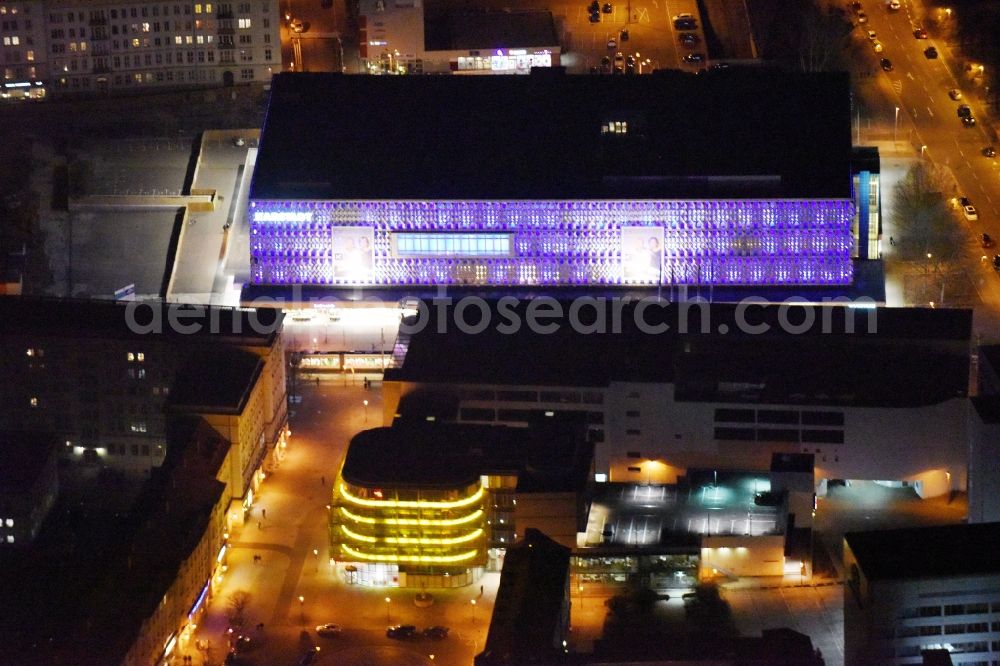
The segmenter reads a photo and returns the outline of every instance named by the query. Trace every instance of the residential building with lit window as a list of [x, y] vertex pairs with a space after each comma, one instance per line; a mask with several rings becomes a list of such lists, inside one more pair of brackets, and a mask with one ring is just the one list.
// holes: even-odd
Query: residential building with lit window
[[1000, 522], [849, 533], [844, 535], [844, 637], [845, 661], [849, 664], [921, 664], [921, 651], [940, 649], [948, 651], [953, 664], [993, 664], [1000, 661], [1000, 560], [996, 556], [996, 543], [1000, 542]]
[[5, 92], [14, 95], [32, 91], [32, 96], [79, 92], [102, 92], [150, 87], [213, 86], [269, 80], [272, 74], [281, 71], [280, 16], [278, 0], [254, 0], [247, 2], [111, 2], [107, 0], [39, 0], [0, 3], [0, 25], [3, 40]]
[[[568, 287], [634, 288], [679, 285], [771, 295], [767, 288], [814, 299], [862, 293], [884, 301], [877, 247], [877, 218], [856, 215], [860, 195], [869, 207], [872, 179], [853, 180], [852, 171], [870, 173], [878, 157], [865, 152], [862, 164], [851, 150], [848, 77], [837, 74], [796, 74], [763, 69], [714, 71], [700, 75], [668, 70], [642, 77], [583, 77], [536, 69], [531, 76], [433, 77], [361, 77], [336, 74], [282, 74], [274, 80], [250, 195], [251, 291], [293, 285], [339, 288], [417, 289], [443, 285], [499, 288]], [[407, 108], [407, 122], [398, 122], [398, 108]], [[468, 119], [469, 108], [478, 110], [475, 123]], [[727, 110], [739, 107], [739, 119]]]
[[[583, 416], [594, 444], [597, 481], [674, 483], [690, 468], [768, 469], [775, 453], [813, 453], [818, 492], [825, 493], [827, 479], [897, 480], [927, 498], [966, 488], [969, 455], [967, 423], [971, 310], [863, 308], [842, 305], [736, 304], [698, 302], [637, 305], [593, 298], [579, 313], [575, 328], [569, 301], [546, 303], [559, 306], [562, 313], [541, 320], [549, 331], [535, 333], [528, 324], [526, 302], [502, 311], [497, 301], [486, 302], [490, 325], [462, 330], [453, 323], [454, 308], [442, 314], [431, 301], [424, 327], [408, 319], [415, 332], [401, 335], [383, 382], [383, 423], [391, 423], [409, 393], [420, 391], [449, 396], [457, 402], [456, 420], [469, 423], [524, 425], [567, 414]], [[600, 309], [603, 328], [594, 328], [595, 308]], [[435, 323], [443, 316], [448, 325], [444, 331]], [[617, 330], [611, 313], [620, 312]]]
[[0, 549], [32, 543], [58, 495], [57, 454], [56, 442], [49, 436], [33, 433], [0, 431]]
[[[332, 555], [352, 582], [367, 585], [411, 587], [458, 587], [476, 582], [484, 571], [501, 569], [505, 550], [525, 529], [565, 522], [570, 523], [570, 546], [586, 520], [583, 494], [591, 474], [592, 446], [586, 442], [581, 428], [564, 423], [525, 429], [403, 421], [391, 427], [364, 431], [353, 438], [334, 486], [330, 519]], [[566, 501], [552, 503], [553, 494]]]
[[[227, 434], [238, 447], [242, 463], [253, 469], [285, 440], [287, 427], [281, 312], [150, 303], [15, 297], [0, 297], [0, 398], [0, 429], [44, 433], [58, 438], [61, 458], [87, 465], [108, 466], [133, 475], [145, 475], [164, 461], [167, 444], [167, 407], [180, 375], [194, 359], [214, 354], [221, 358], [237, 349], [254, 358], [241, 365], [254, 364], [253, 386], [231, 389], [248, 391], [251, 421], [238, 414], [239, 426]], [[218, 418], [227, 418], [234, 407], [226, 402]], [[202, 363], [201, 371], [208, 372], [214, 362], [210, 359]], [[200, 413], [204, 405], [191, 402], [192, 413]], [[197, 329], [186, 335], [183, 326], [193, 322]], [[225, 378], [226, 368], [219, 366], [213, 371]], [[245, 483], [249, 483], [249, 471], [241, 470]]]

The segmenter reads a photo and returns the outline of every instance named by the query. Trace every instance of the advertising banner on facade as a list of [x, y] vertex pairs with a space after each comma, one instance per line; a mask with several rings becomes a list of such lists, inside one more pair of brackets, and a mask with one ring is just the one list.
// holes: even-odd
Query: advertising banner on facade
[[663, 242], [663, 229], [659, 227], [622, 227], [621, 250], [624, 282], [632, 284], [656, 284], [662, 282]]
[[366, 283], [371, 281], [373, 277], [374, 253], [374, 227], [335, 227], [332, 231], [333, 269], [334, 278]]

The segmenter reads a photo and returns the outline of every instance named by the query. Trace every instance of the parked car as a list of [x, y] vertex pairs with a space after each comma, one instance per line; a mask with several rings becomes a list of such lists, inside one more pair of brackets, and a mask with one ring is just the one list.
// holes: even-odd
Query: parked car
[[897, 11], [901, 8], [901, 4], [899, 0], [890, 0], [887, 4], [887, 11]]
[[980, 237], [980, 243], [982, 248], [991, 248], [995, 246], [995, 242], [993, 238], [987, 233], [983, 233]]
[[629, 39], [629, 30], [627, 29], [622, 29], [619, 36], [621, 42], [627, 42]]
[[993, 260], [993, 265], [994, 269], [1000, 272], [1000, 255], [994, 255]]
[[963, 214], [966, 220], [971, 221], [978, 221], [978, 212], [974, 205], [970, 205], [963, 206]]
[[602, 12], [608, 14], [612, 13], [613, 9], [613, 7], [611, 3], [605, 3], [602, 7]]
[[395, 625], [387, 628], [386, 636], [390, 638], [401, 639], [408, 639], [416, 635], [417, 631], [416, 627], [412, 625]]
[[970, 117], [972, 114], [971, 109], [968, 105], [962, 104], [957, 109], [957, 114], [959, 118]]
[[949, 96], [951, 100], [957, 101], [962, 99], [962, 93], [959, 89], [953, 88], [948, 91]]
[[690, 64], [695, 64], [703, 62], [705, 58], [704, 54], [698, 53], [692, 53], [685, 55], [682, 59], [685, 63]]
[[886, 58], [881, 58], [880, 63], [882, 69], [887, 72], [893, 71], [894, 67], [890, 59]]
[[993, 146], [986, 146], [981, 151], [984, 156], [990, 158], [995, 158], [997, 153]]
[[876, 40], [876, 41], [872, 42], [872, 43], [873, 48], [876, 54], [881, 53], [884, 51], [884, 47], [880, 41]]
[[635, 74], [636, 62], [636, 58], [632, 55], [628, 55], [625, 60], [625, 73], [631, 75]]
[[673, 23], [676, 30], [697, 30], [697, 19], [691, 13], [682, 13], [674, 16], [673, 19]]
[[873, 42], [877, 40], [877, 35], [875, 31], [871, 30], [870, 29], [867, 33], [868, 39]]
[[972, 116], [962, 117], [962, 122], [964, 127], [968, 128], [976, 126], [976, 121], [975, 117]]
[[617, 43], [616, 38], [612, 37], [608, 39], [607, 43], [607, 47], [609, 50], [613, 50], [617, 48]]
[[593, 0], [588, 6], [588, 12], [591, 13], [600, 12], [600, 5], [597, 0]]
[[850, 5], [852, 10], [856, 13], [861, 11], [862, 9], [862, 3], [856, 0], [850, 3]]
[[696, 33], [686, 32], [687, 33], [682, 33], [679, 39], [680, 43], [688, 47], [693, 47], [697, 45], [700, 41], [700, 37]]
[[611, 58], [606, 55], [601, 58], [601, 73], [610, 73], [611, 69]]
[[600, 12], [592, 12], [589, 16], [589, 21], [592, 23], [599, 23], [601, 19], [600, 14]]
[[931, 46], [924, 50], [924, 54], [927, 59], [938, 59], [938, 53], [935, 47]]
[[913, 34], [916, 39], [928, 39], [928, 34], [926, 30], [920, 27], [914, 28]]
[[433, 626], [424, 629], [422, 634], [426, 637], [439, 640], [446, 638], [448, 635], [449, 631], [448, 627], [440, 626]]
[[862, 11], [857, 13], [858, 24], [861, 25], [867, 24], [868, 18], [866, 14]]
[[325, 637], [333, 637], [342, 633], [342, 629], [339, 624], [328, 623], [316, 626], [315, 630], [318, 635]]

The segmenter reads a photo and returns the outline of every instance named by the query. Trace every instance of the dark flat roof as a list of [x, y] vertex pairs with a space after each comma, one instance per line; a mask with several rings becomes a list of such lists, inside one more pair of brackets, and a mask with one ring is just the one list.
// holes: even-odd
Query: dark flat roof
[[779, 453], [777, 452], [772, 454], [770, 469], [771, 472], [792, 472], [813, 474], [814, 470], [815, 454], [795, 453]]
[[[736, 68], [697, 75], [667, 70], [648, 76], [626, 77], [560, 75], [551, 71], [529, 76], [355, 76], [332, 73], [281, 73], [274, 76], [251, 192], [251, 199], [389, 200], [396, 199], [539, 199], [568, 200], [668, 198], [849, 198], [851, 194], [851, 133], [849, 76], [845, 73], [796, 73], [760, 68]], [[614, 120], [627, 122], [626, 134], [601, 133], [601, 127]]]
[[989, 424], [991, 425], [1000, 424], [1000, 395], [989, 395], [985, 396], [975, 396], [971, 398], [971, 403], [977, 414], [984, 424]]
[[[74, 338], [146, 339], [152, 338], [195, 339], [229, 337], [238, 339], [243, 344], [270, 345], [280, 328], [283, 315], [279, 309], [264, 307], [256, 310], [148, 301], [125, 301], [72, 299], [26, 296], [0, 296], [0, 335], [29, 335]], [[190, 328], [194, 324], [199, 324], [196, 333], [183, 333]], [[160, 330], [163, 334], [151, 335], [149, 330]], [[171, 326], [172, 321], [179, 322], [180, 327]]]
[[174, 381], [167, 407], [174, 411], [220, 411], [239, 414], [248, 400], [257, 378], [263, 369], [264, 360], [251, 352], [223, 345], [216, 345], [209, 348], [197, 350], [187, 361]]
[[552, 14], [547, 11], [519, 11], [435, 12], [428, 10], [425, 14], [425, 51], [482, 50], [487, 57], [492, 55], [492, 49], [500, 49], [534, 47], [559, 47], [559, 42]]
[[996, 544], [1000, 542], [1000, 522], [897, 529], [878, 531], [847, 533], [844, 537], [854, 554], [864, 575], [871, 580], [887, 580], [989, 575], [1000, 573], [1000, 559], [996, 555]]
[[526, 477], [529, 490], [561, 490], [581, 487], [587, 482], [592, 456], [592, 444], [586, 443], [582, 428], [557, 422], [550, 426], [536, 425], [526, 428], [429, 422], [405, 422], [389, 427], [376, 428], [358, 433], [351, 441], [342, 470], [342, 476], [350, 483], [365, 486], [430, 487], [455, 487], [474, 482], [481, 474], [508, 473]]
[[[453, 323], [442, 333], [433, 324], [412, 335], [401, 367], [387, 370], [385, 379], [424, 383], [599, 387], [617, 381], [677, 384], [677, 400], [861, 406], [917, 406], [934, 404], [966, 395], [969, 369], [968, 343], [971, 332], [971, 310], [898, 308], [856, 309], [837, 306], [803, 306], [708, 304], [649, 305], [643, 315], [649, 324], [666, 323], [671, 329], [661, 334], [644, 333], [635, 323], [635, 306], [627, 305], [622, 309], [621, 332], [613, 332], [610, 314], [615, 306], [607, 302], [607, 334], [577, 332], [569, 324], [569, 304], [561, 304], [563, 317], [543, 320], [562, 323], [552, 334], [533, 333], [526, 323], [526, 302], [514, 309], [523, 325], [511, 333], [496, 330], [506, 320], [491, 301], [491, 325], [479, 334], [464, 334]], [[798, 322], [810, 313], [815, 323], [802, 334], [783, 333], [779, 317], [787, 315], [789, 322]], [[766, 325], [769, 332], [759, 335], [740, 332], [740, 315], [749, 323]], [[477, 308], [465, 308], [468, 323], [474, 324]], [[709, 328], [701, 333], [702, 312], [708, 312]], [[583, 308], [580, 317], [593, 316], [593, 307]], [[853, 321], [855, 333], [847, 333], [846, 321]], [[432, 306], [430, 322], [437, 321], [437, 308]], [[685, 325], [688, 333], [678, 333], [679, 325]]]
[[502, 664], [551, 663], [548, 658], [555, 658], [557, 647], [553, 644], [562, 619], [567, 593], [570, 553], [570, 549], [556, 543], [539, 530], [528, 527], [523, 538], [507, 549], [484, 651], [476, 657], [475, 664]]

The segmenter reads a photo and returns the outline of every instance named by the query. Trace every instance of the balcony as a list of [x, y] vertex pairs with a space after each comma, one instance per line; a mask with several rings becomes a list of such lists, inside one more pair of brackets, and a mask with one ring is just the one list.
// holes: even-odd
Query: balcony
[[103, 16], [96, 17], [90, 17], [89, 25], [93, 27], [96, 26], [106, 26], [108, 23], [108, 19]]

